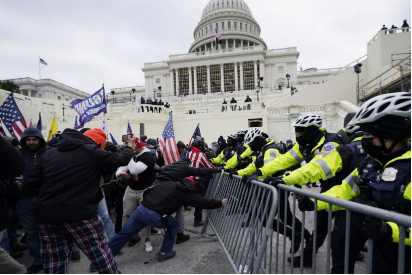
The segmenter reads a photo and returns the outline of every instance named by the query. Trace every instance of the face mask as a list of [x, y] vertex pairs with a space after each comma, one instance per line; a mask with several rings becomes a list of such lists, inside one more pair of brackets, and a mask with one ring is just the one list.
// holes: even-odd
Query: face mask
[[379, 159], [383, 157], [383, 151], [381, 146], [377, 146], [373, 145], [373, 139], [375, 138], [363, 138], [361, 142], [362, 148], [367, 154], [377, 159]]

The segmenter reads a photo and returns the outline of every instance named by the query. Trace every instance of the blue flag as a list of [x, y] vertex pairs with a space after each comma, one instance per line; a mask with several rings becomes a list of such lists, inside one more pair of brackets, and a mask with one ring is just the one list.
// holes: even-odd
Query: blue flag
[[43, 130], [42, 129], [42, 126], [41, 113], [39, 113], [39, 118], [38, 122], [36, 126], [39, 131]]
[[104, 86], [102, 88], [84, 100], [78, 99], [71, 102], [72, 107], [74, 108], [79, 115], [79, 124], [78, 128], [83, 128], [85, 123], [89, 122], [93, 117], [98, 115], [102, 112], [107, 113], [107, 104], [106, 102]]
[[111, 141], [112, 139], [113, 144], [118, 145], [118, 144], [110, 132]]
[[75, 122], [74, 129], [77, 130], [78, 129], [78, 125], [77, 116], [75, 118]]

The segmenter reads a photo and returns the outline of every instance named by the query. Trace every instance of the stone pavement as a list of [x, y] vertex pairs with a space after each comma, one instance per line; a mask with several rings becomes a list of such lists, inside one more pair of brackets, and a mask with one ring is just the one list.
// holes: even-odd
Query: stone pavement
[[[189, 241], [175, 246], [174, 249], [177, 253], [176, 257], [161, 263], [157, 262], [157, 257], [147, 264], [143, 264], [154, 257], [162, 244], [163, 235], [151, 235], [152, 243], [154, 250], [152, 253], [145, 253], [143, 240], [133, 247], [124, 247], [119, 255], [115, 258], [121, 272], [129, 274], [133, 273], [148, 274], [225, 274], [234, 272], [225, 254], [218, 241], [211, 240], [189, 232], [185, 232], [192, 238]], [[89, 262], [85, 256], [81, 253], [81, 262], [70, 263], [69, 268], [69, 273], [91, 273], [89, 269]], [[316, 268], [316, 273], [325, 273], [327, 248], [326, 250], [326, 240], [324, 244], [320, 249], [317, 255]], [[193, 211], [185, 211], [186, 228], [200, 232], [201, 227], [193, 227]], [[283, 235], [279, 235], [279, 273], [282, 273], [283, 255]], [[355, 273], [366, 273], [366, 252], [362, 252], [365, 257], [365, 261], [357, 262], [355, 269]], [[272, 273], [275, 273], [276, 238], [276, 232], [273, 232], [273, 239]], [[305, 227], [311, 232], [313, 228], [313, 213], [307, 213]], [[29, 267], [32, 261], [26, 250], [23, 257], [17, 260], [21, 263]], [[286, 258], [290, 257], [290, 242], [287, 238], [286, 249]], [[311, 188], [303, 187], [304, 189], [314, 192], [319, 192], [321, 188]], [[312, 273], [312, 268], [304, 268], [303, 272], [306, 274]], [[286, 262], [286, 273], [290, 273], [290, 264]], [[300, 218], [301, 214], [296, 205], [296, 214]], [[295, 268], [293, 273], [299, 273], [299, 268]], [[213, 234], [209, 226], [207, 234]], [[292, 206], [292, 197], [289, 198]], [[300, 250], [295, 255], [300, 255]]]

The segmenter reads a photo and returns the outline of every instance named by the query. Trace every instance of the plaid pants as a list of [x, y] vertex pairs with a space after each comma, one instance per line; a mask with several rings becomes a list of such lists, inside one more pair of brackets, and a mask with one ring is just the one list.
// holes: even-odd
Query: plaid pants
[[89, 220], [84, 220], [76, 222], [65, 222], [49, 224], [39, 224], [40, 244], [40, 248], [44, 270], [46, 274], [68, 274], [68, 264], [72, 249], [72, 244], [75, 243], [83, 252], [94, 265], [100, 273], [120, 274], [121, 273], [118, 269], [112, 253], [107, 244], [104, 237], [104, 225], [99, 215], [94, 218]]

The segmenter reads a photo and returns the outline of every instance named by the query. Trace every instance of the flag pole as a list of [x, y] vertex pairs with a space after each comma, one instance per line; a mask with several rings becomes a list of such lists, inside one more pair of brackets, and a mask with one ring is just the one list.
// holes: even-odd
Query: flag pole
[[41, 80], [41, 72], [40, 69], [41, 71], [40, 66], [40, 56], [38, 60], [39, 62], [39, 80]]

